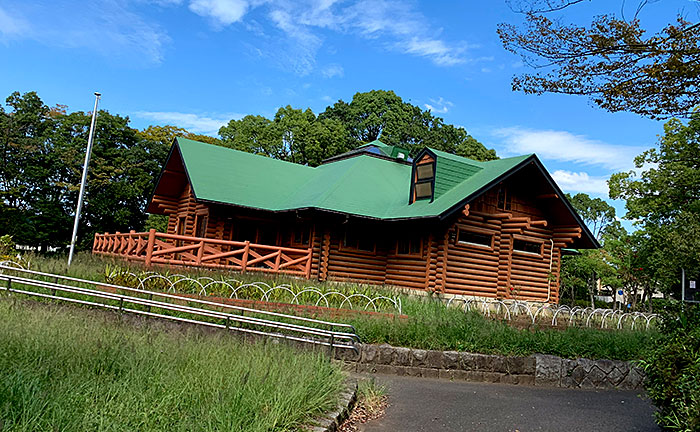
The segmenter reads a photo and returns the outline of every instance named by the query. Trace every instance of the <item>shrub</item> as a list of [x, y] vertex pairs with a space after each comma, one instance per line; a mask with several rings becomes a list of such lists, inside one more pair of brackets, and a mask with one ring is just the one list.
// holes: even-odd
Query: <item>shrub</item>
[[649, 353], [641, 363], [647, 375], [646, 387], [650, 398], [659, 409], [656, 415], [657, 421], [661, 426], [672, 430], [687, 431], [700, 431], [700, 308], [696, 305], [681, 305], [677, 304], [667, 306], [663, 311], [659, 337], [657, 343], [652, 345]]

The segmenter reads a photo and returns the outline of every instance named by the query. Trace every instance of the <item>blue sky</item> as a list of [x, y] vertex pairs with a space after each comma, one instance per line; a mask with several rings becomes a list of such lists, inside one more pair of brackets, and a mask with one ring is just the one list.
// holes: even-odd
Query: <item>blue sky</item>
[[[349, 101], [354, 93], [377, 89], [393, 90], [405, 100], [430, 110], [450, 123], [465, 127], [473, 136], [503, 156], [536, 152], [564, 191], [607, 197], [606, 180], [612, 172], [633, 168], [633, 156], [654, 145], [664, 123], [625, 113], [612, 114], [591, 106], [585, 98], [560, 95], [532, 96], [511, 91], [511, 76], [527, 71], [519, 58], [503, 50], [495, 29], [499, 22], [519, 23], [522, 17], [512, 12], [503, 0], [479, 1], [410, 1], [160, 0], [22, 1], [0, 0], [0, 96], [5, 97], [13, 91], [36, 91], [48, 105], [67, 104], [70, 110], [91, 110], [94, 90], [102, 92], [101, 108], [130, 117], [134, 127], [142, 128], [150, 124], [173, 124], [198, 133], [214, 134], [223, 123], [250, 113], [272, 117], [279, 106], [310, 107], [317, 113], [338, 99]], [[639, 15], [646, 28], [657, 30], [680, 14], [694, 22], [698, 17], [697, 2], [686, 0], [651, 1]], [[561, 12], [562, 19], [585, 23], [594, 15], [605, 12], [633, 14], [638, 2], [611, 0], [595, 0]]]

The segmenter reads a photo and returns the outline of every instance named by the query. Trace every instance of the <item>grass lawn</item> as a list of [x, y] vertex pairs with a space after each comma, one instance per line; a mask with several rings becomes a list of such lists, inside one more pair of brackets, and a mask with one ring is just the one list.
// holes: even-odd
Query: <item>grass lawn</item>
[[[570, 358], [584, 357], [595, 359], [602, 358], [624, 360], [640, 359], [647, 348], [653, 345], [658, 336], [657, 330], [605, 330], [573, 327], [563, 330], [544, 328], [518, 329], [508, 325], [507, 321], [489, 319], [477, 312], [466, 312], [458, 308], [447, 308], [443, 302], [427, 297], [420, 297], [397, 294], [401, 298], [403, 314], [407, 315], [407, 319], [394, 319], [389, 317], [351, 316], [339, 320], [353, 325], [364, 343], [388, 343], [392, 345], [414, 348], [464, 351], [512, 355], [528, 355], [534, 353], [550, 354]], [[86, 253], [80, 253], [70, 269], [66, 269], [64, 259], [32, 257], [32, 268], [43, 271], [58, 273], [95, 280], [104, 280], [106, 266], [126, 266], [126, 262], [96, 257]], [[383, 287], [360, 285], [353, 283], [326, 283], [258, 273], [227, 273], [226, 275], [246, 282], [263, 281], [271, 285], [285, 283], [297, 289], [312, 285], [325, 292], [336, 290], [351, 294], [361, 292], [371, 296], [376, 295], [396, 296], [395, 292]], [[196, 277], [205, 275], [217, 278], [225, 273], [194, 269], [178, 269], [174, 271]], [[144, 269], [134, 266], [133, 270], [137, 272]]]
[[0, 304], [0, 431], [220, 431], [287, 431], [309, 423], [312, 418], [335, 407], [343, 385], [344, 375], [321, 354], [296, 351], [289, 347], [272, 343], [242, 343], [227, 335], [195, 331], [158, 331], [151, 327], [122, 323], [112, 314], [77, 310], [73, 307], [37, 307], [31, 303], [1, 296]]

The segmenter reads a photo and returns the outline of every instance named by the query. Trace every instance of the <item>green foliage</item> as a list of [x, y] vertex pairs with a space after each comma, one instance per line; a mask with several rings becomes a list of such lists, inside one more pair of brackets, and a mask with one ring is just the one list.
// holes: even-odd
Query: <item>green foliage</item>
[[637, 219], [640, 230], [639, 236], [643, 236], [647, 246], [644, 253], [649, 264], [650, 277], [658, 281], [666, 291], [679, 279], [680, 268], [693, 269], [700, 268], [700, 183], [700, 117], [696, 115], [686, 124], [674, 119], [666, 123], [664, 136], [660, 138], [658, 147], [646, 151], [634, 160], [639, 173], [634, 171], [614, 174], [609, 181], [611, 199], [626, 199], [627, 219]]
[[426, 146], [478, 160], [490, 160], [498, 158], [494, 150], [488, 150], [462, 128], [445, 124], [442, 118], [433, 116], [430, 111], [424, 111], [419, 107], [404, 101], [392, 91], [374, 90], [364, 93], [356, 93], [350, 103], [340, 100], [320, 114], [319, 118], [339, 120], [347, 129], [347, 139], [350, 149], [378, 139], [386, 144], [399, 146], [410, 150], [413, 155]]
[[[4, 162], [0, 167], [0, 218], [7, 222], [7, 230], [19, 244], [53, 246], [68, 244], [76, 204], [90, 124], [91, 113], [75, 112], [68, 114], [62, 105], [50, 110], [33, 91], [22, 95], [16, 91], [6, 101], [9, 111], [0, 108], [0, 155]], [[171, 145], [153, 137], [152, 130], [140, 134], [129, 126], [128, 118], [100, 110], [96, 127], [94, 145], [89, 168], [85, 202], [79, 228], [79, 242], [84, 246], [90, 243], [95, 232], [125, 231], [142, 228], [146, 217], [144, 211], [153, 183]]]
[[680, 305], [676, 303], [666, 308], [662, 316], [660, 335], [644, 360], [640, 362], [646, 373], [646, 387], [650, 398], [659, 409], [656, 415], [658, 423], [669, 430], [686, 431], [700, 431], [700, 307], [696, 306]]
[[[526, 17], [523, 25], [499, 24], [498, 33], [505, 48], [522, 57], [524, 63], [539, 72], [513, 77], [513, 89], [535, 94], [552, 93], [582, 95], [590, 98], [593, 103], [611, 112], [626, 111], [654, 118], [667, 118], [673, 116], [687, 116], [694, 112], [700, 102], [700, 95], [696, 88], [700, 71], [697, 65], [700, 45], [700, 25], [686, 20], [686, 14], [679, 10], [676, 20], [655, 33], [647, 32], [638, 16], [644, 6], [653, 2], [639, 0], [637, 11], [631, 19], [615, 17], [616, 7], [611, 8], [610, 13], [595, 15], [588, 26], [566, 23], [559, 17], [547, 17], [549, 12], [559, 11], [569, 6], [587, 2], [580, 0], [507, 0]], [[624, 15], [625, 2], [620, 0], [619, 4]]]
[[154, 229], [158, 232], [164, 233], [168, 231], [167, 230], [169, 218], [167, 215], [163, 215], [149, 214], [145, 222], [144, 227], [144, 231], [149, 231], [150, 229]]
[[11, 236], [7, 234], [0, 236], [0, 260], [4, 260], [8, 258], [15, 253], [15, 244]]
[[378, 139], [387, 144], [407, 148], [414, 153], [426, 146], [478, 160], [491, 160], [496, 158], [496, 151], [487, 149], [463, 129], [446, 124], [440, 117], [434, 117], [431, 113], [404, 101], [392, 91], [375, 90], [368, 92], [355, 94], [350, 104], [340, 100], [317, 116], [310, 109], [302, 110], [286, 106], [279, 109], [272, 120], [259, 116], [249, 115], [239, 120], [232, 120], [219, 131], [224, 146], [302, 164], [317, 166], [325, 159], [350, 150], [364, 144]]
[[239, 342], [224, 335], [190, 331], [166, 333], [147, 326], [132, 326], [118, 321], [110, 314], [95, 314], [87, 310], [61, 309], [4, 299], [0, 303], [0, 344], [3, 348], [0, 361], [0, 425], [7, 431], [66, 430], [75, 431], [213, 431], [217, 430], [260, 431], [290, 431], [310, 422], [313, 418], [335, 407], [342, 387], [343, 373], [321, 354], [296, 352], [292, 348], [273, 344]]
[[[346, 294], [363, 293], [370, 296], [380, 294], [397, 295], [401, 301], [404, 317], [367, 315], [340, 316], [332, 318], [354, 325], [363, 342], [376, 344], [387, 343], [397, 346], [426, 349], [452, 350], [513, 355], [526, 355], [537, 353], [557, 355], [569, 358], [584, 357], [628, 360], [641, 358], [641, 354], [654, 339], [656, 330], [600, 330], [593, 328], [571, 328], [563, 330], [536, 327], [522, 330], [512, 327], [508, 321], [490, 319], [477, 312], [467, 312], [455, 307], [446, 307], [445, 303], [436, 299], [393, 293], [376, 286], [366, 286], [350, 283], [313, 282], [276, 275], [248, 273], [218, 273], [208, 270], [180, 269], [176, 272], [190, 277], [207, 276], [215, 278], [236, 279], [247, 282], [262, 281], [271, 286], [286, 283], [296, 290], [306, 286], [313, 286], [324, 292], [339, 291]], [[31, 257], [32, 269], [99, 281], [113, 280], [117, 283], [134, 283], [124, 275], [121, 279], [109, 279], [121, 274], [124, 265], [123, 261], [107, 260], [84, 253], [79, 253], [70, 268], [66, 268], [65, 260], [37, 256]], [[156, 280], [147, 288], [165, 290], [170, 285]], [[190, 289], [189, 293], [198, 293], [198, 286], [178, 285], [178, 290]], [[271, 301], [288, 301], [283, 291], [278, 291], [279, 297], [272, 296]], [[315, 304], [318, 298], [314, 296], [313, 300], [299, 298], [300, 303]], [[329, 295], [331, 306], [340, 306], [340, 300]], [[248, 293], [241, 292], [241, 298], [248, 294], [260, 297], [260, 292], [252, 291]], [[390, 306], [385, 303], [383, 312], [392, 313]], [[130, 271], [139, 272], [139, 268], [135, 266]], [[221, 295], [226, 293], [214, 291], [214, 295]]]

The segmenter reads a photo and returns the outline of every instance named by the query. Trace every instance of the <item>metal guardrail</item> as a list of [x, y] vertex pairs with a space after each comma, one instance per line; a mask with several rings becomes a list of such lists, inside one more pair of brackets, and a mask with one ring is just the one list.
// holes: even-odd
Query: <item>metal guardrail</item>
[[[352, 325], [325, 321], [291, 315], [184, 297], [177, 295], [110, 284], [60, 275], [0, 265], [0, 287], [0, 291], [57, 300], [98, 307], [111, 310], [161, 318], [245, 333], [325, 346], [331, 349], [348, 349], [357, 350], [356, 344], [360, 341]], [[131, 295], [105, 291], [104, 288], [148, 296], [144, 298]], [[151, 312], [152, 307], [186, 316], [179, 316], [163, 313]], [[228, 309], [239, 313], [229, 313], [206, 308]], [[202, 306], [196, 307], [177, 304], [182, 302]], [[74, 284], [82, 284], [101, 289], [85, 288]], [[154, 297], [173, 301], [178, 303], [154, 300]], [[134, 309], [135, 305], [144, 306], [146, 310]], [[69, 294], [82, 296], [84, 298], [72, 298]], [[250, 314], [267, 317], [261, 318], [244, 314]], [[28, 277], [10, 274], [8, 272], [23, 275]], [[48, 278], [52, 281], [43, 280], [38, 278]], [[115, 304], [106, 303], [112, 300]], [[72, 283], [71, 285], [59, 281]]]

